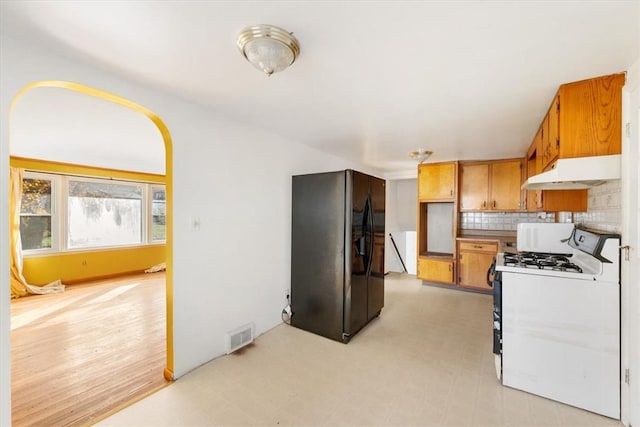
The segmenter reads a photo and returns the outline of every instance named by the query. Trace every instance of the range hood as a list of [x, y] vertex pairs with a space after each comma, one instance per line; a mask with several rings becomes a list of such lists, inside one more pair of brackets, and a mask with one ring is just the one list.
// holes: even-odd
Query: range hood
[[559, 190], [586, 189], [602, 184], [607, 181], [621, 178], [621, 155], [606, 155], [602, 156], [583, 157], [560, 159], [555, 162], [549, 171], [530, 177], [520, 188], [527, 190]]

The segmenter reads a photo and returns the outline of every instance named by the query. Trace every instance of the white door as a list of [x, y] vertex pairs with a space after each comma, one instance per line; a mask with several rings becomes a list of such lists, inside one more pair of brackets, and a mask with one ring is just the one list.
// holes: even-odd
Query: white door
[[[622, 319], [622, 347], [621, 392], [622, 420], [625, 425], [640, 425], [640, 267], [640, 238], [638, 232], [640, 225], [640, 208], [639, 204], [640, 190], [638, 184], [640, 176], [640, 154], [638, 147], [640, 140], [639, 132], [640, 122], [640, 61], [637, 61], [628, 72], [626, 85], [623, 92], [623, 124], [622, 209], [623, 220], [622, 237], [622, 246], [629, 248], [622, 251], [621, 268], [622, 297], [621, 301]], [[628, 368], [629, 377], [625, 376]]]

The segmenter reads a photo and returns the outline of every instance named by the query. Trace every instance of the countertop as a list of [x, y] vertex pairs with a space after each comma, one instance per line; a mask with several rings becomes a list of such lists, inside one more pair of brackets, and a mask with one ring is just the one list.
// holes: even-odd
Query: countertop
[[460, 230], [457, 240], [462, 241], [476, 241], [480, 240], [485, 241], [497, 241], [499, 244], [498, 252], [503, 252], [507, 251], [514, 252], [516, 251], [516, 231], [500, 230]]

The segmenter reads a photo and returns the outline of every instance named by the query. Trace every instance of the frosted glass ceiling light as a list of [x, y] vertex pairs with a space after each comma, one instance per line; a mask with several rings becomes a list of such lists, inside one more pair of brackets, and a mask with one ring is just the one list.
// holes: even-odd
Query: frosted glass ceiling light
[[299, 43], [293, 34], [275, 26], [267, 25], [259, 25], [246, 28], [238, 35], [237, 42], [238, 47], [244, 56], [249, 62], [269, 76], [276, 72], [282, 71], [293, 63], [299, 55], [300, 51]]
[[423, 149], [419, 149], [416, 151], [411, 152], [410, 151], [409, 156], [414, 159], [420, 164], [421, 164], [428, 158], [433, 154], [433, 153], [434, 152]]

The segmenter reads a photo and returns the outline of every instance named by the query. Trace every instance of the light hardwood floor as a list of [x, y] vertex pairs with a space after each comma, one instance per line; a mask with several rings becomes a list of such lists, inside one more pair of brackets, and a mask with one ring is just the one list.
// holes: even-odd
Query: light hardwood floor
[[69, 286], [63, 294], [27, 297], [11, 301], [12, 413], [12, 426], [62, 426], [85, 425], [165, 385], [163, 370], [166, 365], [166, 329], [165, 273], [136, 275]]
[[414, 276], [391, 274], [385, 280], [385, 306], [382, 313], [353, 338], [347, 345], [283, 324], [257, 337], [255, 343], [233, 354], [220, 357], [180, 378], [169, 386], [100, 422], [98, 426], [268, 426], [454, 426], [519, 427], [523, 426], [622, 427], [621, 422], [504, 386], [496, 378], [492, 348], [492, 296], [422, 285]]

